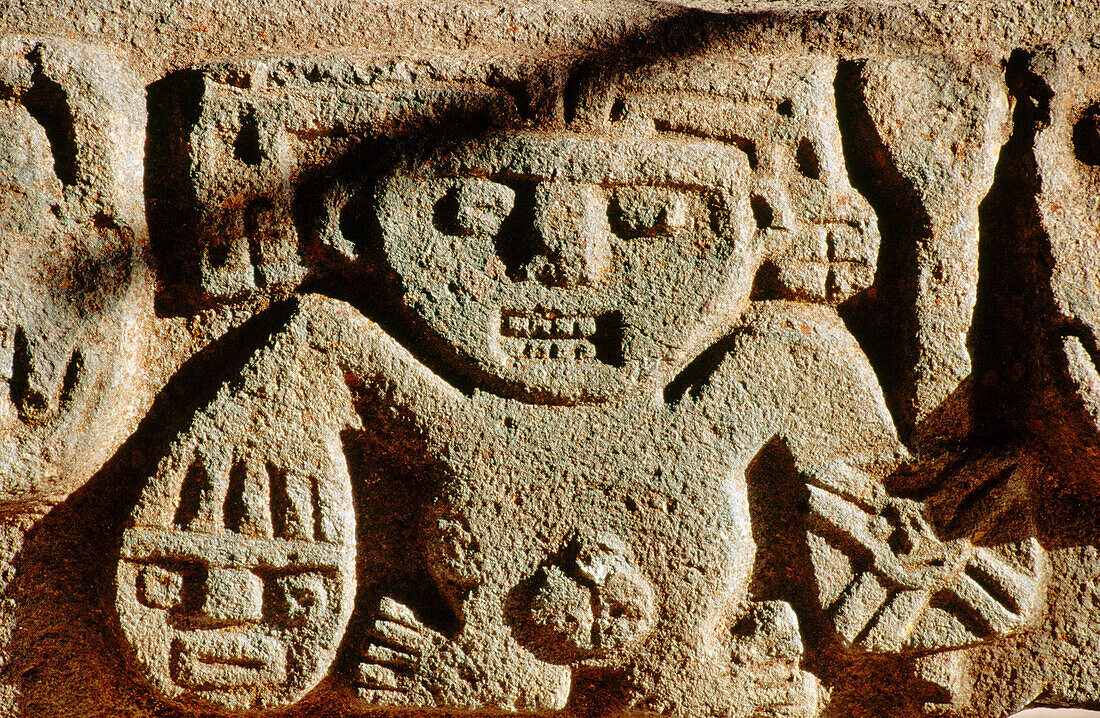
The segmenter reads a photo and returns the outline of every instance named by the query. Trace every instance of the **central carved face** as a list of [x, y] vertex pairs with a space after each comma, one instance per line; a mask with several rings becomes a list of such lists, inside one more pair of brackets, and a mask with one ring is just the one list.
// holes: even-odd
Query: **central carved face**
[[434, 151], [387, 178], [381, 186], [378, 206], [385, 256], [402, 281], [407, 305], [488, 388], [537, 402], [564, 403], [606, 400], [661, 374], [662, 364], [675, 366], [714, 337], [748, 292], [756, 265], [745, 182], [749, 171], [746, 156], [735, 147], [699, 139], [655, 136], [624, 138], [591, 135], [518, 133], [492, 137]]
[[308, 452], [270, 463], [242, 455], [222, 460], [207, 453], [168, 457], [147, 487], [123, 539], [116, 577], [116, 606], [121, 629], [138, 670], [161, 697], [193, 709], [235, 712], [274, 709], [294, 703], [315, 686], [327, 671], [350, 615], [355, 589], [354, 538], [349, 477], [338, 450], [327, 456], [307, 456]]

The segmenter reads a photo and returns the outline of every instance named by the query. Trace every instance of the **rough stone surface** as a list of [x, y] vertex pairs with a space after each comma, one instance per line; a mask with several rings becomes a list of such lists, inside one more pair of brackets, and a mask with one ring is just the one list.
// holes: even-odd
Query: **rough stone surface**
[[6, 718], [559, 714], [747, 718], [1003, 718], [1032, 707], [1100, 708], [1100, 4], [1094, 0], [639, 2], [386, 2], [382, 0], [0, 2], [0, 418], [0, 715]]

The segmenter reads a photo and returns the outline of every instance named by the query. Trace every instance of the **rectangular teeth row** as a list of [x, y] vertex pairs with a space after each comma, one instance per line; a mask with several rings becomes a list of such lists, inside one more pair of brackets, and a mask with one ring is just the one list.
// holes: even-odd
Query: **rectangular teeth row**
[[591, 361], [596, 359], [596, 347], [592, 342], [582, 339], [564, 339], [546, 340], [532, 339], [528, 340], [518, 339], [512, 339], [504, 343], [504, 348], [508, 355], [517, 360], [542, 360], [567, 362], [574, 361]]
[[524, 315], [507, 313], [502, 316], [501, 335], [521, 339], [589, 339], [597, 333], [596, 317], [592, 316], [557, 316], [553, 317], [534, 315]]

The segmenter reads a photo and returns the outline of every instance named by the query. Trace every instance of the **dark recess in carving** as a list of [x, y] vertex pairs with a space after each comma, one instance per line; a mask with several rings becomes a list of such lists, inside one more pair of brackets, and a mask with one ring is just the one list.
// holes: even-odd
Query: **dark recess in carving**
[[1036, 351], [1050, 342], [1031, 320], [1037, 309], [1053, 306], [1053, 299], [1043, 287], [1049, 287], [1049, 266], [1043, 259], [1041, 246], [1046, 238], [1035, 199], [1040, 186], [1034, 154], [1035, 132], [1050, 123], [1051, 90], [1043, 80], [1029, 70], [1030, 55], [1022, 50], [1013, 53], [1005, 73], [1010, 92], [1016, 98], [1012, 134], [1001, 152], [992, 189], [980, 206], [979, 275], [977, 302], [969, 342], [973, 348], [976, 385], [974, 408], [977, 433], [991, 440], [1006, 441], [1009, 433], [1022, 431], [1018, 406], [1030, 404], [1026, 386], [1040, 363]]
[[1083, 114], [1074, 127], [1073, 136], [1073, 142], [1077, 158], [1082, 162], [1089, 165], [1100, 166], [1100, 105], [1091, 105]]
[[250, 111], [241, 118], [241, 128], [234, 144], [234, 156], [245, 164], [254, 166], [260, 164], [264, 160], [258, 126], [254, 111]]
[[914, 325], [917, 263], [912, 259], [917, 243], [930, 234], [930, 221], [912, 184], [897, 171], [861, 99], [858, 85], [862, 68], [860, 62], [846, 61], [839, 64], [835, 86], [837, 109], [847, 170], [853, 186], [868, 199], [875, 211], [882, 237], [874, 285], [865, 295], [859, 295], [840, 307], [841, 316], [868, 356], [881, 382], [889, 405], [904, 439], [913, 431], [912, 407], [907, 405], [904, 390], [907, 360], [916, 350], [908, 330]]
[[30, 54], [28, 58], [36, 68], [31, 89], [26, 92], [22, 99], [23, 104], [45, 130], [54, 159], [55, 173], [64, 185], [73, 185], [77, 180], [78, 161], [77, 150], [71, 118], [71, 112], [65, 90], [54, 80], [43, 75], [41, 65], [41, 59], [37, 50]]

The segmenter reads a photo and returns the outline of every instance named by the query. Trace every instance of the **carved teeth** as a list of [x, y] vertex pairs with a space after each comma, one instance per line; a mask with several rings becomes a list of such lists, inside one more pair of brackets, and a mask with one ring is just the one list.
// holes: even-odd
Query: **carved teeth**
[[540, 314], [527, 315], [515, 313], [505, 313], [502, 318], [501, 335], [521, 339], [589, 339], [597, 333], [596, 317], [591, 315], [551, 316]]
[[522, 357], [529, 359], [543, 359], [567, 361], [572, 360], [588, 360], [595, 359], [596, 352], [595, 347], [591, 342], [584, 340], [528, 340], [522, 344]]
[[175, 641], [172, 647], [173, 659], [172, 663], [173, 677], [179, 684], [190, 687], [227, 689], [247, 687], [286, 680], [285, 649], [273, 638], [253, 633], [204, 631], [185, 635]]
[[579, 342], [574, 349], [574, 358], [578, 360], [592, 360], [596, 358], [596, 348], [591, 342]]
[[558, 315], [547, 313], [524, 314], [516, 312], [505, 312], [502, 317], [500, 333], [504, 350], [514, 359], [561, 361], [561, 362], [594, 361], [597, 353], [594, 341], [597, 334], [597, 318], [592, 315]]
[[504, 315], [503, 320], [502, 333], [506, 336], [528, 336], [530, 332], [530, 320], [527, 316], [514, 315]]

